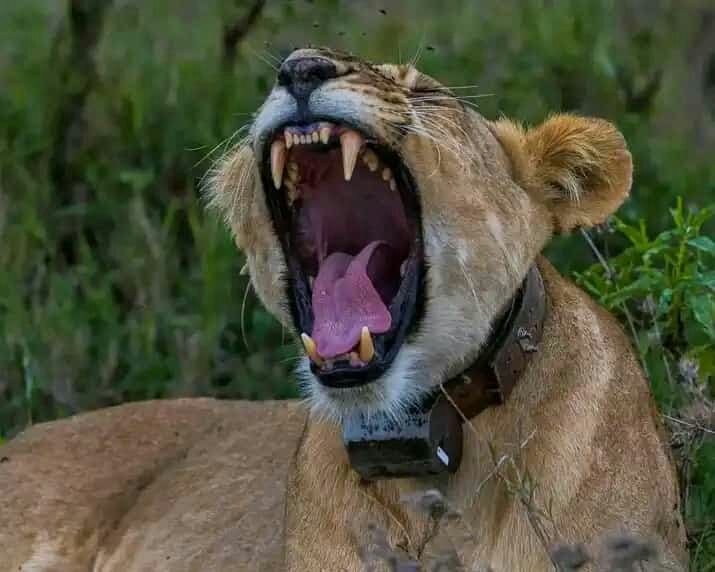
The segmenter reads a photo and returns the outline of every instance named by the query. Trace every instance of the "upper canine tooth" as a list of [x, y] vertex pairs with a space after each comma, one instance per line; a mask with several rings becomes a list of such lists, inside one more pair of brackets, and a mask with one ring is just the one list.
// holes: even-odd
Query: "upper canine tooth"
[[283, 177], [283, 172], [286, 161], [286, 144], [282, 139], [278, 139], [271, 144], [271, 171], [274, 185], [276, 189], [280, 189]]
[[363, 326], [361, 333], [358, 351], [360, 360], [365, 363], [369, 363], [374, 356], [375, 352], [374, 344], [371, 335], [367, 326]]
[[324, 144], [327, 144], [329, 140], [331, 131], [332, 130], [328, 127], [324, 127], [320, 129], [319, 137], [320, 141]]
[[358, 133], [349, 129], [340, 136], [343, 162], [344, 176], [346, 181], [350, 181], [353, 173], [359, 151], [363, 143], [363, 137]]
[[290, 132], [286, 129], [285, 131], [284, 129], [284, 136], [287, 149], [288, 148], [292, 147], [293, 142], [293, 138]]
[[371, 172], [375, 172], [378, 168], [379, 164], [379, 160], [376, 154], [370, 149], [366, 149], [363, 154], [362, 158], [364, 163], [367, 165]]

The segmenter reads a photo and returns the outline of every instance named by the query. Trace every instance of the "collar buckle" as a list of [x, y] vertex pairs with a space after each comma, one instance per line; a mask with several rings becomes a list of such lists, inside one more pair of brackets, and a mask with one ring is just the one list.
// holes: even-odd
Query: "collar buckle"
[[500, 404], [508, 398], [540, 344], [546, 311], [546, 294], [542, 277], [535, 264], [529, 271], [521, 287], [514, 297], [484, 351], [469, 368], [426, 397], [421, 405], [409, 411], [398, 421], [382, 413], [367, 415], [358, 413], [343, 422], [343, 440], [351, 465], [362, 478], [370, 480], [401, 477], [417, 477], [457, 472], [462, 458], [463, 420], [472, 418], [488, 407]]

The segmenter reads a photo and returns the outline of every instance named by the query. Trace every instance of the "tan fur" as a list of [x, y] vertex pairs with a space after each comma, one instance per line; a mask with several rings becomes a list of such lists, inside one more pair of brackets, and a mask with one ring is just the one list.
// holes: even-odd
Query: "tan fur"
[[[560, 114], [529, 130], [505, 120], [490, 123], [410, 66], [375, 66], [329, 50], [297, 52], [332, 59], [343, 75], [317, 89], [310, 103], [318, 110], [358, 120], [399, 153], [419, 187], [428, 271], [425, 317], [384, 377], [360, 390], [327, 390], [304, 372], [307, 396], [314, 411], [307, 420], [302, 405], [290, 403], [222, 403], [204, 400], [129, 405], [33, 428], [0, 449], [8, 460], [0, 464], [0, 570], [186, 571], [253, 570], [362, 570], [359, 554], [368, 542], [370, 525], [378, 525], [395, 549], [427, 566], [446, 545], [455, 549], [468, 569], [487, 564], [495, 571], [552, 571], [544, 542], [562, 541], [594, 544], [608, 532], [625, 528], [653, 541], [669, 569], [685, 570], [685, 543], [673, 466], [655, 416], [648, 387], [628, 340], [615, 320], [538, 255], [552, 234], [602, 222], [625, 198], [630, 188], [631, 160], [622, 137], [608, 122]], [[477, 415], [466, 428], [463, 465], [453, 477], [362, 483], [348, 465], [335, 419], [357, 408], [400, 413], [405, 404], [465, 368], [476, 356], [490, 333], [491, 323], [536, 259], [544, 277], [549, 298], [543, 344], [507, 402]], [[254, 287], [268, 308], [287, 325], [291, 325], [285, 297], [285, 265], [264, 201], [257, 165], [266, 145], [265, 134], [282, 119], [291, 102], [278, 87], [259, 111], [250, 137], [227, 157], [213, 179], [211, 201], [224, 215], [246, 255]], [[435, 487], [461, 515], [457, 522], [437, 526], [404, 497]]]

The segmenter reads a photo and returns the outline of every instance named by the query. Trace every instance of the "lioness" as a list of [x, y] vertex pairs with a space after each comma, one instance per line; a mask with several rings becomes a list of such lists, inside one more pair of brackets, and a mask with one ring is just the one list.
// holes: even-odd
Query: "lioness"
[[[631, 185], [632, 163], [622, 135], [607, 121], [557, 114], [531, 130], [506, 120], [488, 121], [436, 81], [409, 65], [374, 65], [328, 49], [300, 49], [283, 61], [275, 87], [255, 117], [249, 137], [223, 161], [210, 186], [211, 201], [224, 215], [247, 258], [252, 284], [266, 307], [301, 339], [305, 354], [300, 370], [308, 403], [258, 403], [185, 400], [127, 405], [34, 427], [0, 449], [0, 568], [10, 571], [222, 571], [226, 570], [359, 571], [375, 530], [384, 531], [384, 549], [426, 566], [449, 540], [466, 570], [553, 571], [548, 549], [552, 542], [592, 544], [609, 531], [625, 529], [650, 540], [659, 550], [651, 569], [681, 570], [685, 565], [685, 540], [674, 468], [656, 419], [648, 386], [629, 341], [615, 320], [539, 255], [551, 236], [600, 223], [624, 201]], [[397, 424], [424, 399], [479, 360], [535, 264], [543, 287], [544, 313], [541, 338], [523, 346], [527, 361], [506, 398], [465, 421], [462, 462], [455, 474], [372, 481], [361, 479], [348, 462], [339, 425], [356, 413], [391, 416]], [[436, 489], [468, 533], [460, 536], [406, 500], [427, 489]]]

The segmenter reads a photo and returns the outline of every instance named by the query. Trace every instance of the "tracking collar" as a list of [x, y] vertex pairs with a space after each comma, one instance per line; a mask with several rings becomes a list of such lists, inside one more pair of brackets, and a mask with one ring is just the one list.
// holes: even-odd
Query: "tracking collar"
[[446, 382], [425, 398], [419, 406], [412, 409], [398, 422], [384, 414], [367, 415], [358, 413], [343, 422], [343, 440], [351, 465], [362, 478], [370, 480], [397, 477], [415, 477], [457, 472], [462, 456], [462, 423], [467, 422], [488, 407], [503, 403], [508, 397], [529, 363], [531, 356], [538, 351], [546, 310], [546, 294], [542, 278], [537, 266], [533, 265], [505, 312], [485, 349], [471, 366], [459, 375]]

